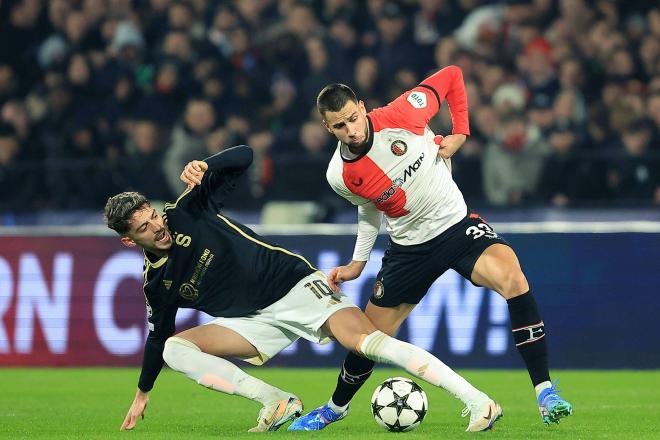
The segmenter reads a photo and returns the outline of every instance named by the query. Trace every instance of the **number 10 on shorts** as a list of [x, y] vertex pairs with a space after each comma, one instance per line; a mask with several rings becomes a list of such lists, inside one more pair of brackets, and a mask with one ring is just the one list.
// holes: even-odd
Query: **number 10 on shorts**
[[307, 288], [319, 299], [323, 299], [325, 297], [329, 296], [331, 297], [330, 301], [336, 303], [341, 301], [333, 296], [334, 292], [330, 288], [324, 281], [320, 280], [314, 280], [313, 282], [309, 282], [303, 285]]

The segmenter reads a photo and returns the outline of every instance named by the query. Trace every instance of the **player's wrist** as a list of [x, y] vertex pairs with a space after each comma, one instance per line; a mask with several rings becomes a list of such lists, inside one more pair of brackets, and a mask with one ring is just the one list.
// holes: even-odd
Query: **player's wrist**
[[348, 267], [355, 275], [356, 273], [356, 277], [359, 276], [366, 265], [367, 261], [352, 260], [348, 265]]
[[138, 387], [136, 393], [136, 398], [144, 398], [148, 397], [149, 391], [144, 391]]

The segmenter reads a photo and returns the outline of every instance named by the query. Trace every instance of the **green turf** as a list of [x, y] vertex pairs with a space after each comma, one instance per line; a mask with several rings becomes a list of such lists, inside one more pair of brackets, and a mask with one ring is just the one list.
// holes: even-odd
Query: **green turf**
[[[349, 418], [319, 433], [292, 433], [285, 430], [266, 434], [246, 434], [246, 430], [253, 426], [259, 409], [258, 405], [243, 398], [225, 395], [201, 388], [181, 375], [168, 370], [162, 373], [151, 395], [145, 419], [140, 422], [134, 431], [120, 433], [118, 429], [133, 398], [138, 371], [133, 369], [0, 369], [0, 437], [16, 439], [29, 438], [67, 439], [150, 438], [156, 439], [239, 438], [254, 438], [259, 436], [296, 438], [391, 439], [395, 437], [448, 439], [453, 438], [464, 439], [474, 435], [497, 439], [596, 439], [642, 439], [659, 438], [660, 424], [660, 371], [643, 372], [633, 371], [602, 372], [590, 371], [560, 371], [556, 373], [565, 397], [574, 404], [574, 414], [558, 426], [544, 427], [541, 422], [525, 371], [462, 371], [465, 377], [497, 399], [503, 406], [505, 415], [489, 433], [470, 434], [463, 432], [468, 421], [459, 416], [463, 405], [443, 391], [420, 381], [428, 395], [430, 410], [423, 424], [413, 432], [398, 434], [384, 432], [372, 419], [368, 405], [371, 393], [381, 379], [402, 374], [396, 370], [379, 369], [355, 398]], [[262, 369], [250, 369], [253, 374], [300, 396], [309, 410], [325, 402], [335, 383], [337, 371], [333, 369]]]

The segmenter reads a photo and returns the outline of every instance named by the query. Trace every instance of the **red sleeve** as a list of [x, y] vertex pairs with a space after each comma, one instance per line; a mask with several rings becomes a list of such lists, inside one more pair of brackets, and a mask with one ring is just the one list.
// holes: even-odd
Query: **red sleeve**
[[469, 135], [468, 102], [462, 72], [458, 67], [453, 65], [442, 69], [424, 80], [421, 84], [411, 90], [406, 92], [384, 107], [373, 110], [370, 115], [376, 132], [384, 128], [402, 128], [421, 135], [429, 121], [438, 111], [442, 102], [446, 99], [449, 106], [453, 128], [452, 133]]

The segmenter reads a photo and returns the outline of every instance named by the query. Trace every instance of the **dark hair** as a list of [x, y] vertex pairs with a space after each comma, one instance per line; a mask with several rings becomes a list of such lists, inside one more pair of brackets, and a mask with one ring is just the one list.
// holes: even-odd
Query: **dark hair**
[[342, 109], [349, 100], [357, 104], [358, 101], [354, 91], [349, 86], [342, 84], [336, 83], [328, 85], [322, 89], [317, 98], [317, 108], [320, 114], [324, 117], [326, 112], [329, 111], [336, 112]]
[[104, 219], [107, 226], [121, 235], [125, 234], [129, 229], [129, 221], [133, 214], [149, 203], [145, 196], [137, 192], [123, 192], [109, 198], [104, 209]]

